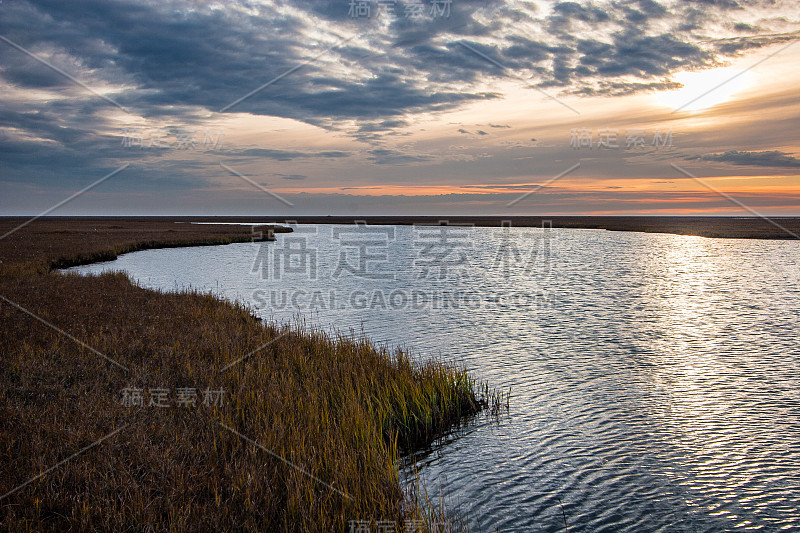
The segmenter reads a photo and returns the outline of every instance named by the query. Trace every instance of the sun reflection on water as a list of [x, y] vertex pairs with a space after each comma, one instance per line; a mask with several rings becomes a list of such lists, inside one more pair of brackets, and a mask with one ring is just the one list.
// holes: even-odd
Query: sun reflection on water
[[[501, 268], [482, 276], [505, 232], [499, 228], [475, 228], [473, 255], [477, 276], [461, 279], [461, 289], [491, 293], [548, 290], [556, 296], [553, 306], [540, 309], [510, 305], [461, 309], [324, 310], [310, 318], [316, 323], [361, 324], [367, 334], [391, 345], [405, 343], [417, 354], [428, 354], [466, 365], [477, 376], [512, 392], [510, 413], [502, 421], [484, 420], [444, 442], [419, 463], [426, 480], [463, 506], [478, 531], [564, 531], [563, 508], [571, 531], [714, 531], [751, 528], [772, 530], [800, 525], [800, 482], [800, 371], [797, 342], [800, 302], [795, 278], [779, 273], [800, 264], [800, 243], [561, 229], [548, 248], [552, 261], [529, 272], [506, 275]], [[167, 290], [186, 285], [213, 290], [215, 279], [231, 299], [263, 287], [252, 282], [252, 249], [245, 243], [209, 251], [189, 248], [140, 252], [123, 256], [113, 263], [146, 285]], [[400, 272], [414, 261], [413, 228], [396, 227], [397, 239], [389, 254]], [[340, 277], [329, 287], [322, 276], [312, 284], [326, 291], [363, 289], [366, 281]], [[338, 244], [321, 232], [313, 244], [333, 262], [338, 255]], [[279, 282], [284, 290], [309, 290], [308, 278], [285, 276]], [[414, 278], [408, 282], [415, 290], [438, 290], [437, 282]], [[510, 244], [538, 243], [537, 236], [521, 230]], [[295, 311], [287, 308], [281, 318], [292, 320]], [[102, 267], [91, 265], [81, 271], [96, 271]]]
[[[742, 372], [741, 347], [732, 350], [725, 340], [730, 331], [731, 321], [719, 319], [738, 309], [736, 294], [740, 291], [758, 290], [737, 277], [739, 258], [717, 242], [703, 237], [676, 237], [664, 240], [670, 244], [654, 255], [646, 293], [650, 310], [654, 315], [653, 326], [646, 338], [647, 351], [653, 355], [653, 380], [661, 391], [661, 406], [652, 411], [662, 418], [657, 425], [672, 458], [665, 471], [677, 485], [683, 488], [686, 505], [710, 516], [727, 521], [737, 521], [740, 527], [752, 526], [750, 521], [738, 522], [740, 512], [756, 512], [765, 505], [754, 488], [770, 482], [770, 475], [762, 475], [762, 480], [750, 474], [748, 465], [757, 465], [768, 470], [775, 461], [775, 447], [784, 445], [763, 431], [775, 430], [763, 405], [742, 399], [742, 392], [759, 387], [758, 376]], [[713, 495], [715, 503], [708, 505], [708, 495]]]

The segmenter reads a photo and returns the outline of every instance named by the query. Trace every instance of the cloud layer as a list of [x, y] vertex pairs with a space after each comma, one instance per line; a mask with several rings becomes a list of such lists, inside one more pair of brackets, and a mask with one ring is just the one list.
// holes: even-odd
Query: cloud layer
[[[166, 162], [162, 146], [134, 153], [120, 145], [121, 124], [159, 124], [172, 129], [202, 124], [215, 117], [237, 114], [292, 119], [366, 143], [362, 160], [378, 168], [427, 164], [437, 158], [386, 142], [421, 117], [504, 98], [498, 82], [510, 80], [557, 95], [626, 95], [675, 87], [674, 72], [718, 65], [739, 54], [800, 38], [797, 5], [787, 0], [606, 1], [546, 2], [486, 0], [453, 0], [446, 13], [425, 11], [410, 18], [410, 2], [397, 1], [394, 18], [371, 2], [370, 17], [353, 17], [347, 0], [288, 0], [209, 3], [186, 0], [12, 0], [0, 5], [0, 81], [5, 93], [0, 102], [0, 168], [5, 182], [47, 187], [97, 178], [132, 158], [139, 186], [181, 190], [214, 183], [215, 174], [204, 172], [196, 158], [173, 156]], [[232, 161], [263, 160], [265, 164], [310, 161], [326, 162], [353, 158], [352, 151], [307, 148], [291, 150], [255, 145], [234, 147], [223, 154]], [[798, 159], [779, 151], [744, 152], [734, 151], [702, 156], [701, 160], [796, 169]], [[504, 124], [456, 129], [467, 139], [485, 139], [508, 128]], [[271, 173], [289, 182], [308, 181], [305, 169]], [[70, 80], [69, 75], [122, 106], [127, 113]], [[474, 161], [483, 155], [467, 154]]]
[[[498, 95], [479, 89], [488, 79], [513, 73], [540, 87], [556, 87], [579, 93], [625, 93], [669, 86], [669, 75], [676, 70], [714, 65], [738, 52], [797, 37], [784, 17], [791, 5], [778, 0], [709, 2], [568, 2], [546, 3], [454, 0], [447, 15], [404, 18], [405, 4], [398, 2], [394, 19], [373, 9], [371, 18], [348, 16], [348, 2], [295, 0], [271, 3], [243, 2], [218, 5], [174, 0], [165, 2], [89, 0], [63, 2], [58, 0], [16, 1], [3, 4], [1, 34], [88, 83], [116, 88], [112, 98], [143, 116], [169, 115], [189, 121], [199, 108], [286, 117], [331, 127], [336, 119], [379, 120], [376, 127], [386, 129], [405, 124], [398, 117], [416, 112], [445, 109]], [[66, 79], [7, 45], [0, 47], [4, 82], [26, 90], [72, 88]], [[106, 103], [86, 97], [83, 112]], [[266, 84], [260, 91], [228, 108], [240, 98]]]

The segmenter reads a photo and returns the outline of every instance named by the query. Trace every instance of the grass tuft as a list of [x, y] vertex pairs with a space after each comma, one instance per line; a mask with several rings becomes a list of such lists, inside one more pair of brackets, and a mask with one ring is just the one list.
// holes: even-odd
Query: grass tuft
[[[85, 276], [57, 274], [49, 269], [109, 258], [136, 249], [245, 240], [241, 228], [193, 227], [176, 237], [173, 226], [150, 226], [138, 226], [148, 238], [132, 240], [124, 221], [95, 232], [51, 228], [37, 221], [0, 244], [0, 295], [43, 320], [0, 300], [0, 497], [0, 523], [0, 530], [141, 531], [145, 530], [346, 531], [352, 520], [393, 521], [400, 532], [410, 520], [422, 520], [424, 532], [443, 519], [444, 512], [404, 493], [400, 486], [397, 466], [402, 455], [429, 445], [465, 418], [485, 409], [499, 411], [504, 399], [459, 367], [440, 361], [414, 362], [405, 351], [377, 347], [365, 338], [328, 334], [314, 328], [262, 323], [245, 306], [196, 291], [170, 293], [145, 290], [120, 273]], [[125, 406], [122, 401], [125, 389], [143, 389], [144, 406]], [[153, 389], [168, 389], [169, 407], [147, 406]], [[177, 405], [177, 389], [196, 389], [196, 405]], [[205, 391], [224, 391], [219, 402], [202, 403]], [[72, 254], [66, 252], [61, 239], [70, 242]], [[450, 520], [457, 531], [466, 525]]]

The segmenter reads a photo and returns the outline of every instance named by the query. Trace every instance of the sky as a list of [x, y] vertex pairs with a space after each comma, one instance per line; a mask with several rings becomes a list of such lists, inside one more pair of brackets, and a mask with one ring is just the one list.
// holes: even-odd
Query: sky
[[174, 1], [52, 0], [1, 0], [0, 19], [0, 215], [250, 215], [287, 217], [305, 215], [728, 215], [800, 216], [800, 5], [794, 0], [597, 1], [385, 0]]

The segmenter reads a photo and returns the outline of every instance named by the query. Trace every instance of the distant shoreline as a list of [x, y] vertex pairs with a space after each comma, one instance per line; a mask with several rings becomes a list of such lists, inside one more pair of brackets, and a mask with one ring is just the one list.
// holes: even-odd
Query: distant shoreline
[[[362, 221], [370, 225], [403, 225], [447, 223], [457, 225], [463, 224], [484, 227], [498, 227], [508, 223], [513, 227], [540, 227], [544, 224], [552, 224], [553, 228], [597, 229], [701, 236], [705, 237], [786, 240], [800, 239], [800, 217], [773, 217], [768, 219], [755, 217], [683, 216], [361, 216], [183, 216], [167, 217], [163, 216], [145, 217], [140, 216], [124, 217], [115, 216], [103, 217], [43, 217], [44, 220], [89, 222], [94, 221], [105, 223], [116, 221], [185, 222], [228, 223], [283, 224], [294, 222], [301, 224], [352, 224]], [[29, 217], [0, 217], [0, 221], [25, 220]]]

